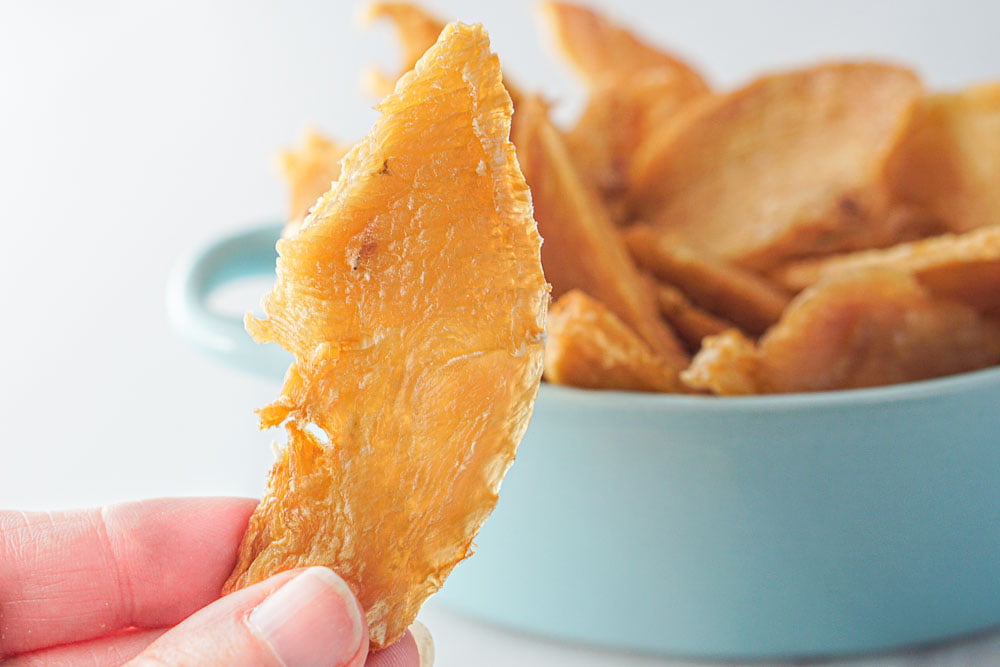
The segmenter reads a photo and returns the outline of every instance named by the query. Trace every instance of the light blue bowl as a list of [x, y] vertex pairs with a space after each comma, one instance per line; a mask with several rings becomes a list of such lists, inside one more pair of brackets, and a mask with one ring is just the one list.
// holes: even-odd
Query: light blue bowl
[[[772, 397], [714, 398], [589, 391], [542, 385], [530, 427], [503, 487], [499, 505], [479, 536], [477, 554], [456, 569], [439, 595], [455, 607], [508, 626], [550, 636], [636, 650], [689, 656], [739, 658], [829, 655], [881, 650], [969, 633], [1000, 625], [1000, 368], [935, 380], [876, 389]], [[189, 341], [227, 363], [280, 380], [290, 358], [281, 351], [253, 345], [238, 321], [211, 313], [205, 305], [208, 293], [228, 277], [273, 272], [278, 225], [225, 237], [179, 263], [168, 290], [172, 322]]]

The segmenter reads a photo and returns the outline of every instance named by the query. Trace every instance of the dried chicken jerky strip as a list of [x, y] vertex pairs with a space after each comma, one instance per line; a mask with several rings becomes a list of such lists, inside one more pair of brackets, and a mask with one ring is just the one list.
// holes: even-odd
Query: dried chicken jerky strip
[[895, 193], [903, 200], [922, 207], [943, 221], [952, 232], [964, 232], [983, 226], [1000, 224], [1000, 82], [970, 88], [957, 94], [938, 94], [925, 98], [917, 105], [906, 131], [889, 160], [887, 167], [888, 179]]
[[675, 236], [681, 244], [754, 270], [767, 270], [787, 259], [884, 244], [891, 199], [881, 175], [886, 159], [922, 90], [919, 79], [909, 70], [882, 64], [860, 63], [826, 65], [764, 77], [725, 96], [702, 98], [639, 149], [629, 179], [629, 200], [633, 216]]
[[910, 273], [932, 294], [965, 303], [990, 316], [1000, 317], [1000, 226], [981, 228], [961, 235], [948, 234], [879, 250], [866, 251], [801, 262], [787, 266], [776, 274], [776, 279], [791, 289], [798, 290], [826, 279], [874, 267], [882, 267]]
[[684, 390], [677, 379], [680, 368], [658, 355], [624, 323], [602, 304], [579, 290], [571, 290], [553, 304], [548, 314], [545, 350], [545, 378], [552, 383], [592, 389], [614, 389], [657, 392], [678, 392]]
[[[394, 25], [396, 33], [402, 47], [401, 74], [410, 71], [416, 62], [435, 42], [444, 27], [445, 23], [416, 4], [404, 2], [373, 2], [367, 6], [363, 19], [370, 24], [385, 18]], [[399, 75], [394, 76], [371, 68], [366, 74], [366, 87], [369, 93], [376, 97], [380, 98], [392, 92]], [[505, 76], [505, 86], [516, 108], [521, 95]]]
[[582, 177], [602, 195], [616, 223], [625, 224], [627, 214], [625, 198], [629, 173], [636, 151], [651, 136], [674, 119], [687, 105], [707, 94], [707, 89], [700, 80], [678, 77], [667, 68], [650, 68], [606, 81], [592, 91], [583, 112], [573, 128], [566, 135], [566, 143]]
[[655, 351], [673, 362], [686, 364], [686, 356], [680, 343], [659, 317], [654, 295], [637, 270], [624, 244], [598, 196], [580, 179], [560, 134], [551, 123], [544, 103], [532, 95], [522, 102], [512, 136], [525, 177], [531, 188], [535, 214], [544, 243], [542, 253], [546, 276], [553, 286], [553, 296], [557, 298], [573, 289], [580, 289], [603, 303], [637, 333]]
[[300, 148], [287, 151], [279, 155], [279, 163], [289, 189], [289, 205], [288, 220], [285, 231], [286, 236], [296, 231], [321, 195], [328, 191], [340, 175], [340, 161], [347, 152], [348, 147], [338, 144], [315, 131], [310, 131]]
[[542, 5], [546, 25], [565, 59], [581, 75], [589, 90], [589, 97], [584, 110], [573, 129], [567, 133], [566, 141], [581, 176], [602, 195], [616, 222], [624, 222], [625, 212], [623, 199], [632, 158], [637, 148], [654, 132], [666, 124], [687, 104], [709, 92], [709, 88], [699, 73], [680, 59], [646, 43], [622, 26], [587, 8], [564, 3], [547, 3]]
[[630, 251], [640, 267], [648, 271], [661, 280], [677, 287], [698, 306], [733, 323], [755, 335], [762, 333], [779, 319], [792, 298], [767, 279], [711, 256], [679, 245], [668, 236], [648, 226], [635, 226], [623, 232]]
[[705, 338], [699, 351], [694, 357], [690, 366], [679, 374], [681, 381], [691, 389], [708, 391], [715, 395], [726, 396], [751, 395], [766, 392], [762, 387], [760, 354], [753, 341], [749, 339], [738, 330], [732, 329]]
[[916, 205], [900, 202], [894, 202], [886, 219], [880, 242], [876, 247], [882, 248], [918, 240], [947, 233], [948, 229], [945, 222], [929, 211]]
[[872, 269], [843, 275], [809, 288], [792, 302], [782, 320], [766, 333], [757, 346], [734, 331], [708, 338], [681, 378], [688, 386], [725, 395], [756, 393], [783, 393], [860, 388], [920, 380], [988, 367], [1000, 363], [1000, 328], [967, 305], [933, 296], [910, 275], [887, 269]]
[[418, 60], [437, 40], [446, 23], [415, 4], [403, 2], [374, 2], [367, 6], [362, 19], [369, 24], [384, 19], [390, 21], [394, 27], [402, 49], [400, 73], [393, 75], [371, 68], [366, 73], [366, 88], [374, 97], [381, 98], [392, 92], [399, 77], [412, 69]]
[[678, 57], [649, 44], [627, 29], [595, 11], [582, 6], [559, 2], [546, 2], [541, 5], [543, 17], [551, 35], [564, 58], [590, 87], [598, 87], [610, 80], [619, 80], [634, 73], [649, 69], [659, 69], [669, 71], [674, 78], [686, 80], [689, 86], [708, 89], [700, 74], [691, 66]]
[[457, 562], [470, 555], [473, 537], [494, 506], [501, 481], [527, 425], [542, 372], [544, 319], [549, 295], [540, 264], [540, 244], [527, 188], [508, 137], [512, 107], [486, 34], [480, 26], [449, 25], [431, 49], [378, 107], [381, 113], [370, 134], [344, 157], [342, 175], [295, 235], [278, 243], [277, 283], [264, 302], [267, 320], [247, 319], [248, 329], [259, 342], [276, 342], [295, 355], [278, 400], [260, 411], [262, 427], [285, 424], [289, 438], [270, 474], [266, 494], [251, 519], [226, 592], [257, 582], [280, 570], [311, 565], [329, 565], [347, 581], [365, 609], [373, 649], [393, 643], [414, 619], [423, 601], [438, 588]]
[[670, 285], [660, 283], [655, 286], [660, 313], [663, 317], [683, 341], [690, 352], [696, 352], [700, 349], [702, 341], [706, 336], [717, 335], [736, 326], [732, 323], [719, 318], [691, 303], [682, 291]]

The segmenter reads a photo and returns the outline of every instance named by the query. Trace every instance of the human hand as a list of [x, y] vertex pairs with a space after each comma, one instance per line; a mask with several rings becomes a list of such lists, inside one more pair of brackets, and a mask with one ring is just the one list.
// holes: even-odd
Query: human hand
[[109, 506], [98, 510], [45, 513], [0, 512], [0, 663], [17, 666], [42, 664], [79, 665], [152, 665], [333, 665], [381, 667], [419, 667], [423, 652], [426, 666], [433, 657], [428, 637], [421, 636], [419, 643], [409, 631], [394, 646], [370, 655], [364, 615], [346, 584], [327, 567], [284, 572], [219, 600], [219, 591], [235, 563], [237, 548], [256, 501], [228, 498], [153, 500]]

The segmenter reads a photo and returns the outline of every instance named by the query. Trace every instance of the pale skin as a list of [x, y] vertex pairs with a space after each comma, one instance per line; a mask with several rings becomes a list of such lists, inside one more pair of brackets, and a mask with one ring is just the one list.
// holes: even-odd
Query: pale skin
[[365, 619], [347, 585], [328, 569], [315, 568], [285, 572], [219, 600], [219, 591], [235, 563], [237, 547], [256, 503], [251, 499], [223, 498], [152, 500], [115, 505], [99, 509], [61, 512], [0, 512], [0, 661], [5, 665], [207, 665], [226, 664], [281, 665], [336, 665], [382, 667], [419, 667], [420, 657], [413, 637], [408, 631], [399, 642], [380, 652], [369, 654]]

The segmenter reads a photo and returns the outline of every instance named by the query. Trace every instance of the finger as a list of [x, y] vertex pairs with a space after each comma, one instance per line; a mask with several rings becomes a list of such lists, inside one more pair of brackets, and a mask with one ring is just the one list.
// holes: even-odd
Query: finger
[[361, 609], [346, 583], [328, 568], [313, 567], [279, 574], [263, 582], [236, 592], [208, 606], [163, 635], [128, 665], [135, 667], [174, 665], [250, 665], [296, 667], [311, 665], [342, 665], [346, 667], [360, 667], [364, 662], [368, 647], [368, 632]]
[[121, 632], [110, 636], [41, 650], [16, 656], [3, 661], [3, 667], [117, 667], [132, 659], [166, 631], [164, 628], [153, 630], [137, 630]]
[[152, 628], [172, 626], [218, 597], [222, 584], [234, 566], [237, 547], [256, 502], [247, 499], [195, 498], [155, 500], [115, 505], [99, 510], [50, 513], [0, 512], [0, 657], [105, 635], [132, 626]]
[[430, 633], [423, 624], [417, 620], [399, 641], [383, 650], [375, 652], [369, 655], [364, 667], [432, 667], [434, 660], [434, 648]]

